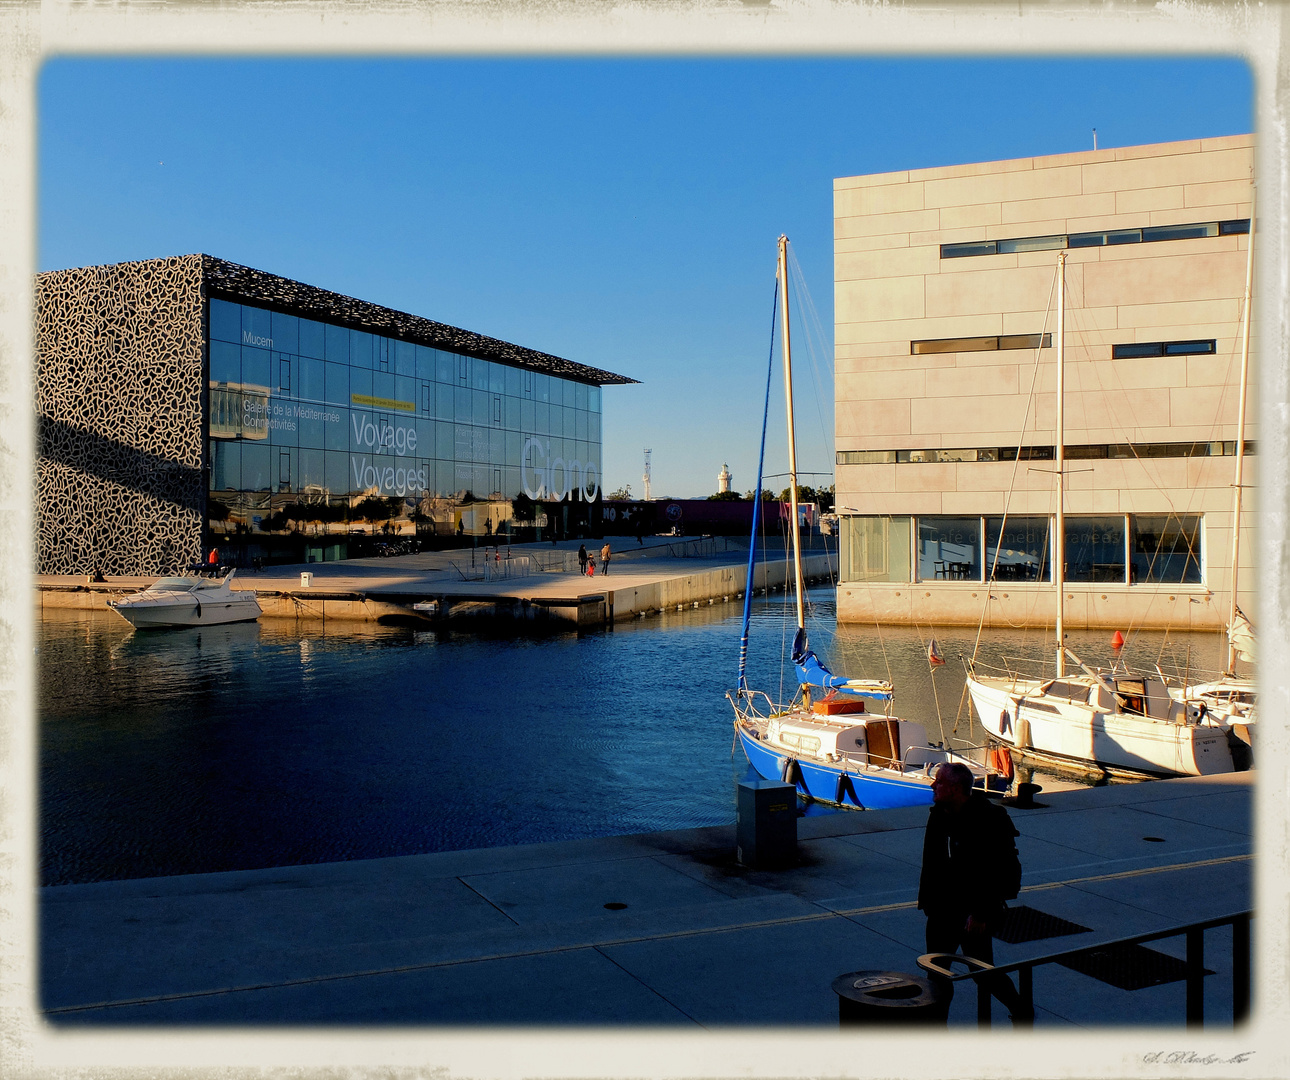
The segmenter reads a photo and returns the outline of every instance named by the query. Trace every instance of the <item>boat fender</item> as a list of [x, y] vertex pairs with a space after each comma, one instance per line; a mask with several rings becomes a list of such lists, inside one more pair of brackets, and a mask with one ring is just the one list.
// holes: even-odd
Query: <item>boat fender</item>
[[1011, 717], [1007, 709], [1001, 710], [1000, 721], [1000, 731], [1001, 735], [1007, 735], [1011, 729]]
[[1023, 749], [1031, 747], [1031, 732], [1029, 720], [1019, 715], [1017, 718], [1015, 745], [1019, 748]]
[[200, 619], [202, 614], [202, 606], [200, 600], [196, 600], [196, 618]]
[[790, 783], [796, 786], [804, 787], [803, 779], [800, 767], [795, 758], [787, 757], [785, 761], [782, 772], [781, 780], [785, 783]]
[[840, 805], [844, 804], [845, 796], [850, 795], [851, 802], [859, 809], [864, 810], [864, 806], [859, 799], [850, 776], [845, 773], [841, 773], [838, 778], [834, 801]]

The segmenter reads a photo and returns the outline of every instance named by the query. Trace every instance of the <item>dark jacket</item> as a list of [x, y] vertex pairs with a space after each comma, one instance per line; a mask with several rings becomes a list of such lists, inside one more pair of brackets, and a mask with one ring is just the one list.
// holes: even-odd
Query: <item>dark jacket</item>
[[1014, 839], [1018, 834], [1005, 809], [978, 791], [973, 791], [968, 801], [957, 814], [942, 806], [932, 805], [926, 827], [917, 907], [929, 915], [969, 914], [984, 922], [992, 920], [1005, 905], [1005, 900], [1014, 896], [1019, 867]]

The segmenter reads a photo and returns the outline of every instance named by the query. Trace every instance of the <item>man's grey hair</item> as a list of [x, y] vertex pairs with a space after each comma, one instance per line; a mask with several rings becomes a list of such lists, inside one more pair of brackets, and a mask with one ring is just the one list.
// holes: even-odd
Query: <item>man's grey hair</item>
[[974, 785], [974, 777], [970, 768], [961, 762], [946, 763], [941, 768], [946, 774], [948, 778], [965, 792], [970, 793]]

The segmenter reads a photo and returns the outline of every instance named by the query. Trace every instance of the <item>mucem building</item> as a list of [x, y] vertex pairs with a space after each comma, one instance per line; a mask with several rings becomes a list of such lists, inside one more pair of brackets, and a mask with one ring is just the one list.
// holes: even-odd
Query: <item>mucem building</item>
[[38, 573], [164, 574], [191, 565], [216, 546], [223, 562], [328, 561], [402, 547], [598, 535], [601, 503], [601, 386], [636, 380], [200, 254], [44, 273], [36, 278]]

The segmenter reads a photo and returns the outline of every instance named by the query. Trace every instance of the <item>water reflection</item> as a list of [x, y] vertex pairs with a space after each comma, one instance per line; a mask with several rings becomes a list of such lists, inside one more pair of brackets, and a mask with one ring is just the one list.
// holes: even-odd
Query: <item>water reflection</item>
[[[358, 623], [280, 621], [137, 633], [111, 612], [48, 611], [38, 627], [42, 880], [54, 883], [270, 866], [693, 827], [734, 821], [733, 785], [747, 767], [734, 748], [726, 690], [736, 682], [741, 604], [730, 603], [673, 611], [594, 633], [504, 639]], [[962, 657], [971, 653], [973, 632], [937, 630], [946, 665], [932, 675], [926, 660], [926, 631], [836, 626], [831, 591], [812, 594], [811, 641], [838, 672], [893, 679], [900, 713], [924, 721], [930, 736], [961, 744], [979, 741], [963, 697]], [[777, 694], [794, 623], [781, 593], [754, 605], [749, 682]], [[1135, 664], [1150, 667], [1159, 659], [1213, 665], [1222, 647], [1217, 635], [1138, 635], [1125, 651]], [[1046, 656], [1042, 634], [991, 633], [984, 654]], [[1091, 663], [1109, 660], [1109, 635], [1073, 635], [1073, 647]]]

